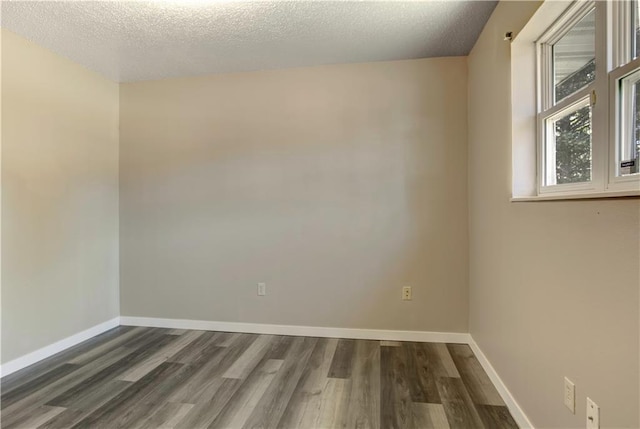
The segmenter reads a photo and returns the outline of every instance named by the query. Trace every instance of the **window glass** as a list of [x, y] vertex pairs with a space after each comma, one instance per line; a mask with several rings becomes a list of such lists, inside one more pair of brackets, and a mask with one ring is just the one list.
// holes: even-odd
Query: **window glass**
[[586, 86], [595, 80], [595, 10], [592, 10], [577, 23], [558, 41], [553, 46], [554, 99], [556, 103]]
[[619, 171], [620, 175], [639, 173], [640, 152], [640, 71], [637, 71], [622, 79], [619, 87], [621, 108], [620, 123], [619, 161]]
[[587, 182], [591, 180], [592, 149], [591, 138], [591, 107], [587, 105], [565, 113], [554, 119], [550, 119], [548, 124], [552, 133], [547, 150], [553, 151], [549, 160], [556, 159], [546, 167], [554, 170], [549, 172], [546, 185]]

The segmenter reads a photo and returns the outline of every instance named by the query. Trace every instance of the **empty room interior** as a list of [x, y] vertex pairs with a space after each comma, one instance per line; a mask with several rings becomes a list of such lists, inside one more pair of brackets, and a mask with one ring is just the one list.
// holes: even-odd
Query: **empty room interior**
[[0, 426], [4, 428], [419, 428], [640, 428], [640, 8], [638, 0], [564, 1], [375, 1], [281, 0], [1, 1], [1, 225]]

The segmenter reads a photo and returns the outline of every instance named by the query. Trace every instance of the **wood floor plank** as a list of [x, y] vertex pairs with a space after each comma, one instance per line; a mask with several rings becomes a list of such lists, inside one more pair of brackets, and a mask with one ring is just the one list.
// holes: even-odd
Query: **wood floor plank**
[[457, 375], [457, 371], [446, 346], [444, 343], [418, 343], [428, 356], [428, 360], [431, 364], [432, 373], [436, 377], [453, 377], [449, 374], [454, 374], [454, 370]]
[[431, 346], [433, 350], [434, 348], [442, 366], [441, 367], [444, 372], [436, 375], [448, 377], [460, 378], [460, 375], [456, 366], [453, 360], [445, 343], [432, 343]]
[[138, 349], [142, 347], [146, 344], [152, 342], [161, 337], [167, 337], [170, 330], [163, 328], [142, 328], [141, 327], [142, 331], [141, 335], [130, 338], [123, 342], [120, 346], [127, 348]]
[[275, 377], [283, 362], [282, 360], [266, 360], [259, 366], [252, 371], [220, 413], [209, 426], [211, 428], [242, 428], [250, 416], [253, 409], [258, 403]]
[[[45, 386], [26, 397], [6, 407], [2, 412], [2, 418], [4, 423], [8, 424], [16, 419], [20, 418], [21, 414], [36, 406], [43, 405], [60, 395], [73, 389], [81, 388], [87, 380], [102, 371], [118, 362], [120, 362], [128, 356], [137, 351], [121, 347], [96, 358], [93, 362], [81, 366], [76, 370], [54, 382]], [[64, 406], [59, 404], [47, 404], [54, 406]], [[155, 337], [150, 338], [150, 340], [154, 339]]]
[[[199, 371], [198, 375], [191, 381], [185, 384], [174, 392], [169, 399], [170, 402], [175, 402], [176, 399], [180, 399], [187, 403], [194, 404], [205, 403], [209, 401], [216, 395], [218, 391], [227, 379], [217, 376], [209, 377], [203, 375], [209, 373], [217, 373], [216, 364], [208, 363], [205, 369]], [[217, 362], [221, 361], [219, 359], [225, 356], [224, 348], [217, 348], [221, 351], [216, 355], [211, 358]]]
[[[174, 341], [170, 342], [155, 353], [143, 361], [133, 366], [119, 377], [120, 380], [134, 382], [138, 380], [161, 364], [168, 360], [202, 335], [205, 331], [190, 331], [190, 332], [182, 334]], [[170, 335], [174, 334], [166, 334]]]
[[0, 384], [2, 395], [7, 394], [17, 387], [30, 381], [48, 372], [65, 363], [75, 363], [70, 361], [78, 356], [102, 345], [130, 331], [130, 327], [121, 326], [112, 329], [72, 347], [44, 360], [23, 369], [15, 372], [0, 379]]
[[436, 383], [436, 378], [445, 371], [437, 353], [430, 344], [418, 343], [405, 343], [404, 345], [408, 374], [413, 374], [413, 377], [408, 377], [412, 402], [431, 403], [441, 403], [439, 392]]
[[387, 341], [383, 340], [381, 341], [380, 342], [380, 346], [383, 347], [400, 347], [402, 344], [402, 342], [396, 341]]
[[320, 406], [316, 422], [311, 428], [346, 428], [348, 413], [349, 396], [351, 391], [351, 380], [347, 379], [333, 378], [328, 378], [326, 382], [325, 386], [321, 395]]
[[349, 397], [349, 401], [347, 423], [347, 427], [357, 428], [378, 429], [381, 427], [380, 420], [380, 400], [381, 382], [380, 373], [381, 359], [380, 355], [381, 349], [378, 341], [372, 341], [362, 340], [356, 342], [355, 346], [353, 364], [351, 376], [351, 392]]
[[277, 428], [280, 421], [299, 381], [318, 340], [317, 338], [297, 337], [293, 341], [278, 372], [259, 401], [254, 408], [251, 414], [243, 426], [246, 428]]
[[240, 356], [242, 356], [255, 340], [256, 336], [248, 334], [237, 338], [229, 347], [220, 347], [217, 342], [212, 343], [208, 346], [218, 352], [210, 355], [209, 361], [205, 364], [193, 378], [190, 383], [186, 384], [176, 391], [169, 399], [171, 402], [175, 402], [196, 404], [204, 402], [209, 402], [224, 384], [223, 374], [229, 369]]
[[40, 390], [44, 387], [53, 383], [58, 380], [63, 378], [72, 372], [80, 368], [80, 365], [68, 364], [63, 364], [22, 385], [14, 389], [10, 392], [1, 396], [1, 408], [4, 409], [27, 397]]
[[133, 427], [132, 429], [173, 429], [189, 412], [195, 406], [192, 404], [186, 404], [169, 402], [163, 405], [161, 409], [160, 409], [144, 421]]
[[102, 384], [111, 379], [115, 379], [129, 368], [138, 364], [154, 354], [158, 350], [175, 340], [177, 336], [167, 335], [162, 336], [149, 343], [144, 347], [133, 351], [107, 367], [96, 373], [52, 399], [47, 404], [49, 405], [67, 407], [74, 402], [80, 399], [95, 389], [99, 389]]
[[177, 363], [188, 364], [199, 359], [204, 351], [219, 338], [219, 334], [212, 332], [205, 332], [197, 337], [196, 339], [188, 344], [176, 353], [168, 358], [167, 361]]
[[270, 347], [274, 337], [270, 335], [262, 335], [257, 337], [251, 345], [233, 364], [223, 375], [224, 378], [230, 378], [243, 379], [247, 377], [261, 360]]
[[504, 406], [505, 404], [498, 392], [483, 369], [479, 362], [468, 345], [460, 344], [448, 344], [447, 347], [466, 387], [472, 399], [475, 404], [500, 406]]
[[449, 423], [452, 428], [461, 429], [479, 429], [485, 427], [466, 389], [464, 384], [460, 378], [454, 378], [440, 377], [437, 381], [445, 412]]
[[89, 363], [97, 357], [107, 353], [112, 350], [136, 340], [144, 341], [145, 338], [154, 334], [156, 332], [140, 327], [136, 328], [131, 328], [114, 338], [96, 347], [91, 348], [69, 360], [68, 363], [82, 365]]
[[337, 345], [338, 340], [322, 338], [318, 340], [300, 380], [287, 406], [279, 425], [284, 428], [311, 428], [315, 426], [321, 406], [321, 397], [323, 389], [327, 382], [327, 377]]
[[329, 373], [329, 378], [350, 378], [352, 366], [353, 354], [355, 346], [355, 340], [345, 339], [339, 339], [337, 347]]
[[224, 333], [220, 333], [221, 339], [219, 346], [222, 347], [227, 347], [233, 344], [234, 342], [248, 334], [234, 333], [230, 333], [226, 332]]
[[413, 411], [415, 428], [426, 429], [449, 429], [450, 427], [442, 404], [417, 403], [413, 403], [412, 406]]
[[191, 410], [186, 415], [175, 427], [181, 429], [200, 429], [207, 428], [212, 423], [225, 407], [245, 380], [233, 379], [221, 379], [221, 383], [209, 401], [195, 404]]
[[157, 384], [165, 377], [169, 377], [183, 367], [183, 364], [169, 363], [165, 362], [138, 381], [134, 383], [118, 395], [73, 426], [74, 429], [85, 428], [105, 427], [106, 426], [114, 428], [128, 428], [131, 422], [130, 417], [134, 411], [134, 407], [156, 388]]
[[112, 379], [101, 384], [91, 391], [71, 402], [67, 406], [66, 408], [84, 411], [88, 414], [89, 412], [94, 410], [130, 386], [132, 382]]
[[509, 412], [506, 406], [476, 405], [476, 408], [486, 428], [491, 428], [518, 429], [518, 425], [517, 424]]
[[120, 418], [120, 427], [134, 427], [145, 423], [149, 416], [152, 416], [160, 412], [168, 402], [173, 393], [180, 389], [183, 386], [190, 383], [193, 378], [197, 377], [201, 369], [211, 363], [211, 359], [225, 349], [210, 344], [206, 352], [197, 360], [188, 365], [181, 365], [177, 371], [171, 373], [169, 377], [159, 377], [152, 390], [144, 396], [139, 396], [141, 399], [133, 410], [128, 413], [125, 420]]
[[29, 429], [36, 428], [45, 423], [59, 414], [66, 410], [65, 408], [57, 407], [53, 407], [44, 405], [36, 408], [29, 414], [25, 414], [23, 418], [10, 424], [6, 425], [3, 424], [2, 427], [8, 429], [16, 429], [20, 428]]
[[116, 380], [111, 380], [93, 391], [89, 394], [81, 398], [76, 402], [72, 403], [70, 408], [59, 414], [45, 424], [37, 429], [61, 429], [71, 427], [93, 412], [107, 402], [130, 386], [133, 383]]
[[284, 359], [288, 351], [291, 346], [294, 337], [288, 336], [275, 336], [272, 342], [269, 350], [265, 353], [265, 357], [269, 359]]
[[80, 420], [84, 414], [82, 410], [65, 409], [65, 410], [48, 421], [37, 426], [34, 426], [38, 429], [64, 429], [68, 428], [72, 426]]
[[402, 428], [413, 427], [413, 413], [409, 377], [412, 377], [407, 372], [406, 350], [405, 347], [381, 347], [381, 392], [380, 415], [381, 427], [386, 428]]
[[2, 410], [2, 423], [9, 424], [16, 419], [20, 418], [22, 414], [27, 413], [32, 409], [38, 406], [43, 405], [52, 399], [69, 390], [82, 384], [85, 380], [120, 360], [127, 355], [134, 351], [122, 347], [111, 351], [97, 358], [92, 362], [83, 366], [64, 377], [36, 391], [30, 395], [11, 405]]

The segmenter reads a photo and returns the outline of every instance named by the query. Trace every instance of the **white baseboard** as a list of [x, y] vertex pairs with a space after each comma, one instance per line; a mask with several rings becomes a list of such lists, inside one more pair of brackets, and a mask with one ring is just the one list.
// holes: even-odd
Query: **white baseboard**
[[383, 330], [345, 328], [263, 324], [255, 323], [228, 322], [172, 319], [121, 316], [120, 321], [122, 325], [166, 328], [177, 329], [186, 329], [229, 332], [316, 337], [399, 341], [434, 342], [460, 343], [468, 344], [471, 336], [467, 333], [455, 333], [419, 331]]
[[469, 347], [470, 346], [474, 354], [496, 388], [501, 396], [514, 419], [521, 429], [533, 429], [535, 428], [519, 405], [487, 358], [474, 340], [470, 335]]
[[62, 351], [118, 326], [120, 325], [120, 318], [117, 317], [94, 326], [90, 328], [68, 337], [49, 345], [28, 354], [15, 359], [0, 366], [0, 376], [4, 376], [8, 375]]

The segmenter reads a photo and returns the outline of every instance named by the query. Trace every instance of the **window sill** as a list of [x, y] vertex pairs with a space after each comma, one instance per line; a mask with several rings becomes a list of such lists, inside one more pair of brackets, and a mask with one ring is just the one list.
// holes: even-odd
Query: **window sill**
[[635, 198], [640, 197], [640, 190], [634, 190], [628, 191], [609, 191], [603, 192], [581, 193], [577, 193], [569, 195], [555, 195], [549, 194], [534, 196], [515, 196], [510, 199], [511, 202], [523, 202], [546, 201], [578, 200], [595, 199], [622, 198]]

